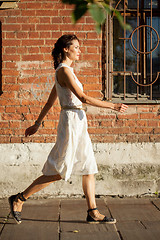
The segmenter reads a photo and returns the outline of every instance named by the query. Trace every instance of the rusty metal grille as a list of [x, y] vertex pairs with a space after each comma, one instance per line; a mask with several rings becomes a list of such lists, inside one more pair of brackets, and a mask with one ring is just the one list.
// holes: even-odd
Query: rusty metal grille
[[160, 76], [160, 43], [159, 45], [160, 37], [160, 1], [156, 0], [120, 0], [114, 2], [114, 7], [124, 16], [124, 23], [129, 23], [132, 28], [131, 32], [120, 27], [119, 23], [114, 16], [107, 16], [106, 25], [104, 30], [106, 38], [106, 49], [105, 53], [106, 63], [106, 99], [111, 100], [116, 99], [128, 101], [141, 101], [160, 100], [160, 84], [159, 80]]

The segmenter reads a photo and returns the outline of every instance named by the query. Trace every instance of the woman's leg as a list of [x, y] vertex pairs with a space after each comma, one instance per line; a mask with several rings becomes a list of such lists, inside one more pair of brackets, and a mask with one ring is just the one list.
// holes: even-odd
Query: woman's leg
[[[86, 199], [88, 207], [88, 209], [91, 209], [96, 208], [95, 191], [95, 185], [94, 174], [89, 174], [91, 175], [83, 175], [82, 182], [83, 189]], [[105, 216], [101, 214], [100, 214], [98, 210], [94, 210], [89, 213], [89, 214], [97, 220], [101, 220], [104, 219]]]
[[[61, 176], [58, 174], [59, 175], [47, 176], [43, 175], [37, 178], [23, 193], [24, 198], [26, 199], [28, 198], [33, 194], [41, 190], [46, 187], [51, 183], [55, 181], [61, 180]], [[21, 199], [16, 199], [16, 200], [13, 205], [14, 207], [14, 211], [16, 211], [21, 212], [23, 203], [25, 203], [20, 200]]]

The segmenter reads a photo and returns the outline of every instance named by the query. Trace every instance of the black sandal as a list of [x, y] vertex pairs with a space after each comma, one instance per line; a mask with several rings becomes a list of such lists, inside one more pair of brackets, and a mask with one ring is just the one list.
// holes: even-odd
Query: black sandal
[[102, 223], [115, 224], [116, 223], [116, 219], [112, 218], [109, 218], [105, 216], [102, 220], [96, 220], [92, 217], [89, 215], [89, 211], [90, 212], [94, 210], [97, 210], [97, 208], [92, 208], [94, 209], [90, 209], [87, 211], [88, 213], [86, 221], [89, 223], [98, 224], [98, 223]]
[[8, 199], [10, 206], [11, 213], [13, 217], [17, 224], [20, 224], [21, 222], [21, 212], [17, 211], [14, 211], [13, 208], [13, 203], [16, 199], [16, 198], [21, 200], [22, 201], [26, 201], [26, 200], [23, 195], [23, 193], [18, 193], [18, 194], [10, 196]]

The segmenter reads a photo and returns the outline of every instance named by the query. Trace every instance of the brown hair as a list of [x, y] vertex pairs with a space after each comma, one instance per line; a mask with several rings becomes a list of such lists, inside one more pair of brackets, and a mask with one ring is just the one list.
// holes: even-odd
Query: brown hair
[[65, 48], [69, 48], [70, 45], [72, 45], [72, 41], [74, 40], [78, 40], [79, 42], [79, 40], [76, 35], [73, 35], [70, 34], [66, 35], [62, 35], [57, 41], [54, 46], [54, 49], [52, 51], [52, 55], [54, 62], [54, 68], [56, 69], [61, 62], [63, 61], [64, 57], [64, 53], [63, 49]]

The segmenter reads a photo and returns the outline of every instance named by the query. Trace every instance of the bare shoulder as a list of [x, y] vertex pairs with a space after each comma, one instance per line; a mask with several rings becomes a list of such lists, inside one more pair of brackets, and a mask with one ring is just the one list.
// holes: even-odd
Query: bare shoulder
[[66, 85], [66, 80], [71, 78], [72, 76], [72, 74], [69, 68], [67, 67], [62, 67], [58, 70], [57, 75], [57, 77], [59, 84], [63, 87], [67, 86]]

